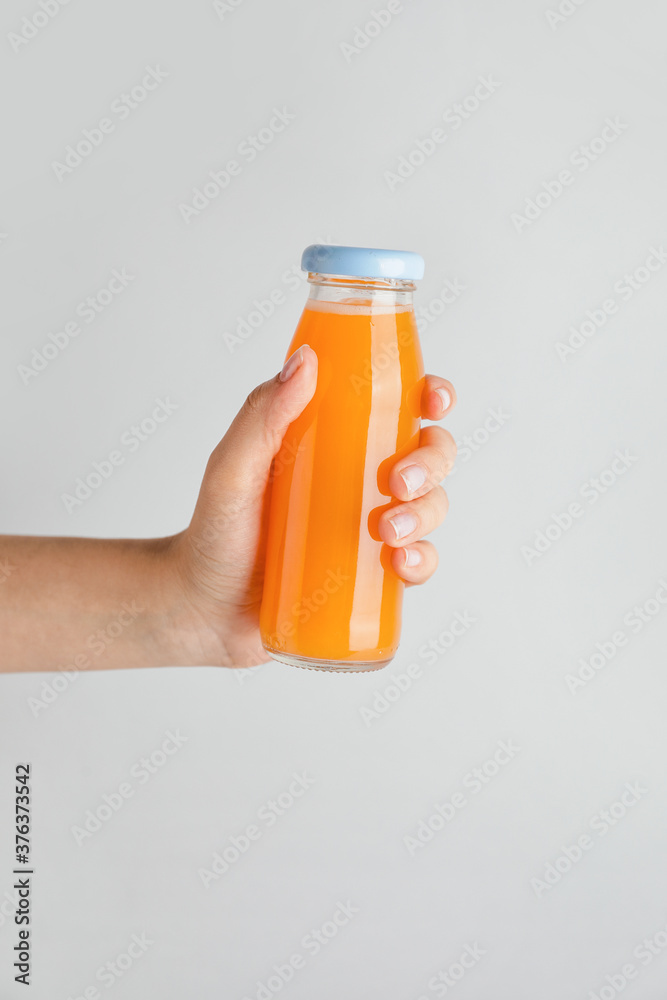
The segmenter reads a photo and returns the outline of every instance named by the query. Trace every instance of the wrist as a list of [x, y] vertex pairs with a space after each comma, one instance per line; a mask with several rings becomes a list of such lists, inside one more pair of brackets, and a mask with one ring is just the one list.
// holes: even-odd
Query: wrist
[[153, 552], [156, 605], [161, 609], [162, 625], [156, 638], [160, 645], [160, 659], [163, 665], [184, 666], [188, 665], [229, 666], [233, 665], [227, 651], [224, 639], [223, 614], [213, 601], [205, 600], [193, 578], [191, 544], [187, 530], [155, 542]]

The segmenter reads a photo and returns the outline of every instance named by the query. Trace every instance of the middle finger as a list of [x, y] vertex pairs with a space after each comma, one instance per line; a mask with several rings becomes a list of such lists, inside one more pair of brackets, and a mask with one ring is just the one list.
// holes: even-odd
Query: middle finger
[[397, 462], [393, 467], [389, 476], [389, 487], [392, 495], [400, 500], [408, 501], [424, 495], [445, 477], [452, 468], [456, 454], [456, 444], [451, 434], [442, 427], [435, 425], [429, 425], [421, 429], [418, 448]]

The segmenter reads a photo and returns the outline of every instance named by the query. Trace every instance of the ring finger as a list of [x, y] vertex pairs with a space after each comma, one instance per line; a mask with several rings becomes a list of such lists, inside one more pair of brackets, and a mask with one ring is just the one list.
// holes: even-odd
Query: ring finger
[[378, 530], [382, 541], [393, 548], [402, 547], [416, 541], [442, 523], [448, 510], [448, 499], [443, 487], [437, 486], [419, 498], [387, 509], [380, 516]]

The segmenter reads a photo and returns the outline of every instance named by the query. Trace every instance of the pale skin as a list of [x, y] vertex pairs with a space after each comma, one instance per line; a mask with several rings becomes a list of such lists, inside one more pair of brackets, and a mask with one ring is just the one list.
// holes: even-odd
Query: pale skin
[[[289, 424], [301, 413], [313, 395], [317, 379], [317, 355], [304, 345], [287, 361], [281, 373], [253, 390], [209, 459], [191, 523], [181, 533], [165, 538], [131, 540], [11, 536], [0, 537], [0, 671], [51, 671], [65, 668], [102, 669], [190, 665], [245, 667], [267, 662], [258, 631], [262, 586], [265, 501], [272, 463]], [[440, 483], [452, 467], [457, 449], [451, 434], [441, 427], [429, 424], [421, 429], [418, 448], [394, 464], [388, 484], [398, 504], [381, 515], [379, 527], [381, 538], [392, 550], [392, 566], [408, 586], [426, 583], [437, 567], [437, 549], [423, 538], [443, 521], [449, 501]], [[422, 417], [436, 422], [454, 407], [456, 393], [447, 379], [426, 375], [421, 402]]]

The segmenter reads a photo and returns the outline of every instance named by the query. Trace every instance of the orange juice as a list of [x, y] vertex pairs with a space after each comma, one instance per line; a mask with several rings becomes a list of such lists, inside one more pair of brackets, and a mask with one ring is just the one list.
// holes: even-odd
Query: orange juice
[[308, 343], [319, 357], [318, 380], [314, 397], [288, 430], [272, 471], [264, 588], [260, 625], [264, 648], [275, 659], [296, 665], [334, 670], [372, 670], [387, 664], [395, 654], [399, 643], [404, 585], [390, 564], [391, 550], [381, 542], [377, 529], [378, 516], [394, 503], [387, 483], [391, 465], [418, 445], [423, 365], [411, 300], [412, 283], [310, 274], [311, 294], [286, 355]]

